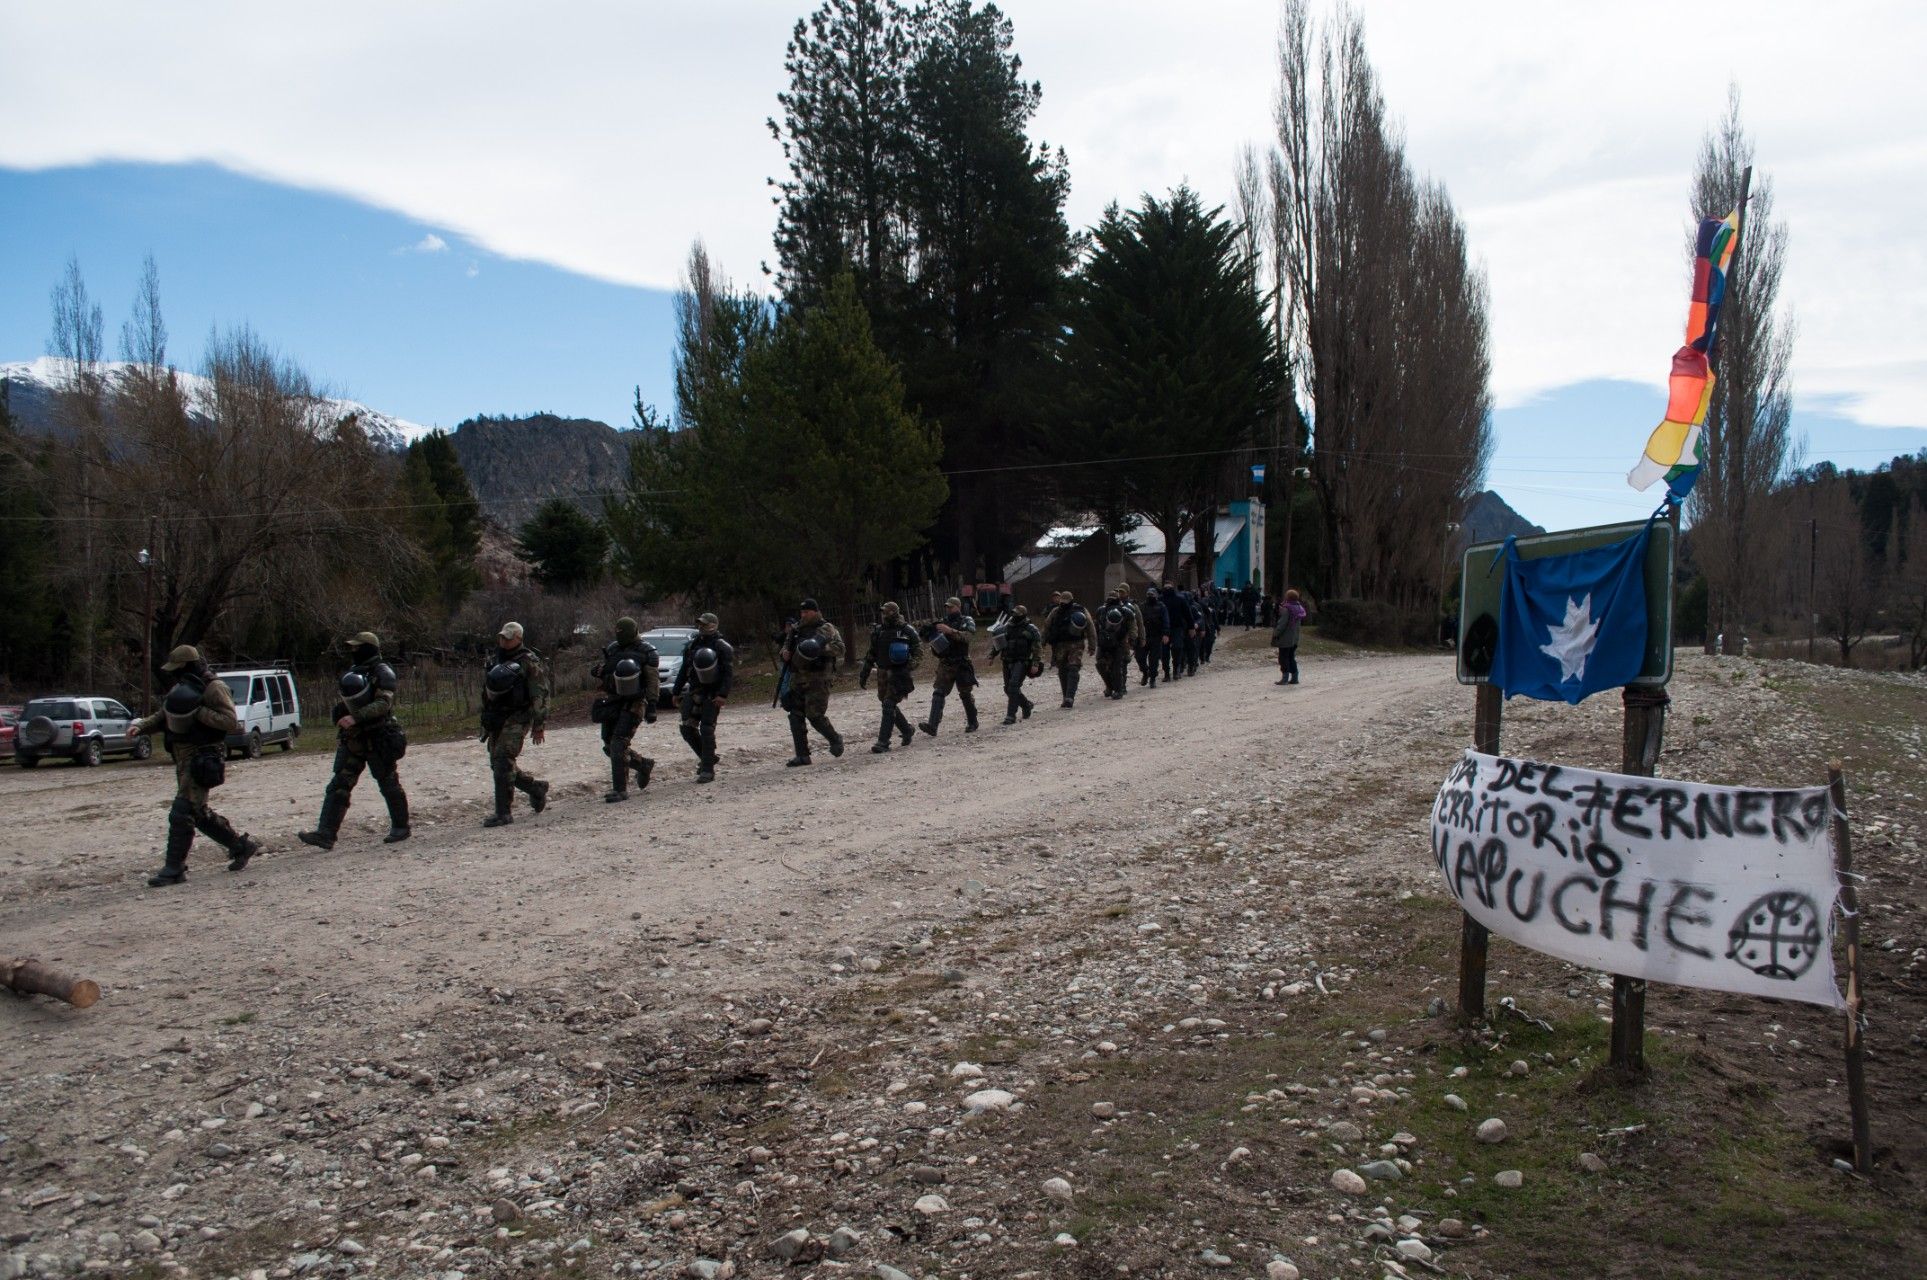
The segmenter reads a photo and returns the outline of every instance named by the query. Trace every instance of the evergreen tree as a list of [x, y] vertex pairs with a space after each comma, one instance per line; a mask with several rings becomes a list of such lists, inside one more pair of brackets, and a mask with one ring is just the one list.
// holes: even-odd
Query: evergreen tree
[[518, 554], [532, 565], [534, 578], [547, 588], [573, 590], [592, 585], [603, 576], [611, 538], [605, 526], [564, 498], [553, 498], [543, 502], [518, 532]]
[[472, 559], [480, 547], [481, 521], [480, 509], [448, 433], [438, 428], [413, 442], [407, 451], [411, 459], [419, 456], [434, 494], [442, 505], [442, 517], [447, 523], [449, 544], [452, 550]]
[[1066, 491], [1098, 512], [1144, 511], [1166, 536], [1166, 576], [1173, 573], [1179, 540], [1188, 523], [1211, 510], [1227, 452], [1255, 441], [1273, 409], [1279, 373], [1261, 299], [1251, 288], [1236, 229], [1218, 210], [1205, 211], [1195, 193], [1181, 187], [1166, 200], [1146, 196], [1142, 207], [1127, 214], [1112, 205], [1092, 234], [1092, 245], [1068, 308], [1063, 357], [1067, 385], [1063, 412], [1052, 425], [1057, 455], [1120, 460], [1066, 472]]

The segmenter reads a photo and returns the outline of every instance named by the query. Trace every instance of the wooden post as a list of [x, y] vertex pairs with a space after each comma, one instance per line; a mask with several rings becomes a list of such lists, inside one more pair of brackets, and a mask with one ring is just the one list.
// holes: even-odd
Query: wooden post
[[[1623, 689], [1624, 720], [1621, 769], [1627, 775], [1653, 777], [1662, 742], [1666, 710], [1670, 700], [1664, 689], [1630, 684]], [[1614, 975], [1609, 1063], [1612, 1068], [1637, 1076], [1647, 1072], [1643, 1052], [1645, 998], [1647, 985], [1644, 980]]]
[[99, 985], [91, 980], [77, 978], [27, 958], [0, 960], [0, 985], [24, 995], [41, 994], [52, 996], [78, 1008], [88, 1008], [100, 998]]
[[[1489, 931], [1468, 913], [1462, 913], [1458, 1011], [1459, 1022], [1467, 1025], [1482, 1020], [1485, 1009], [1485, 992]], [[1486, 682], [1476, 687], [1474, 749], [1484, 754], [1495, 755], [1499, 752], [1502, 720], [1503, 694], [1497, 685]]]
[[1840, 883], [1847, 953], [1847, 975], [1845, 1048], [1855, 1170], [1868, 1176], [1873, 1173], [1869, 1113], [1864, 1064], [1865, 1054], [1862, 1032], [1863, 1009], [1857, 892], [1852, 875], [1852, 857], [1842, 762], [1832, 761], [1828, 769], [1836, 863]]

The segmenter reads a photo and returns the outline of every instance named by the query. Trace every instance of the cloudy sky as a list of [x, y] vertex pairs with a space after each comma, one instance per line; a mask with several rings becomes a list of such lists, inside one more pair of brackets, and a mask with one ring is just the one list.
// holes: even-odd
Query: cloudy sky
[[[611, 286], [673, 287], [689, 241], [700, 235], [734, 276], [751, 279], [769, 255], [769, 179], [782, 163], [764, 123], [783, 84], [783, 45], [806, 0], [579, 0], [539, 6], [485, 0], [285, 6], [254, 3], [12, 0], [0, 7], [0, 42], [13, 51], [0, 84], [0, 167], [14, 172], [3, 216], [36, 226], [33, 252], [0, 244], [0, 266], [27, 271], [30, 287], [0, 300], [0, 341], [46, 332], [42, 257], [88, 251], [86, 220], [30, 177], [113, 160], [209, 166], [395, 215], [389, 255], [435, 261], [458, 310], [457, 285], [515, 267]], [[1369, 42], [1416, 167], [1449, 185], [1491, 279], [1498, 402], [1510, 412], [1548, 404], [1576, 385], [1628, 380], [1652, 388], [1652, 412], [1586, 453], [1630, 461], [1663, 404], [1663, 377], [1684, 316], [1686, 192], [1699, 142], [1734, 84], [1792, 237], [1785, 295], [1799, 330], [1796, 384], [1803, 412], [1848, 427], [1927, 428], [1927, 248], [1916, 223], [1927, 202], [1927, 80], [1914, 64], [1927, 43], [1927, 5], [1758, 3], [1715, 10], [1621, 0], [1611, 5], [1365, 0]], [[1020, 55], [1045, 92], [1034, 134], [1069, 152], [1072, 224], [1089, 225], [1106, 202], [1187, 182], [1222, 201], [1238, 147], [1269, 135], [1277, 6], [1269, 0], [1009, 0]], [[125, 168], [103, 171], [85, 203], [172, 244], [240, 214], [177, 202], [112, 199]], [[264, 237], [337, 279], [332, 223], [283, 209]], [[632, 368], [599, 374], [607, 385], [562, 410], [600, 413], [653, 373]], [[88, 265], [117, 282], [139, 263]], [[1874, 439], [1919, 448], [1917, 429]], [[636, 322], [634, 341], [655, 341], [659, 324]], [[1515, 468], [1532, 459], [1501, 438]], [[289, 344], [312, 344], [291, 317]], [[365, 372], [323, 370], [352, 386]], [[391, 263], [378, 288], [400, 292]], [[125, 304], [103, 286], [110, 314]]]

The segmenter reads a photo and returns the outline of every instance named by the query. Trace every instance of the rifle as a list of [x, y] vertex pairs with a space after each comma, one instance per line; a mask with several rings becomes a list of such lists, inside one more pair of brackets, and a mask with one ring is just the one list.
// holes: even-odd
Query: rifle
[[[772, 708], [779, 708], [783, 696], [789, 686], [793, 674], [791, 661], [777, 662], [774, 654], [772, 660], [777, 678], [775, 691], [772, 700]], [[785, 651], [794, 653], [793, 641], [796, 628], [796, 620], [786, 619], [779, 643], [779, 653]]]

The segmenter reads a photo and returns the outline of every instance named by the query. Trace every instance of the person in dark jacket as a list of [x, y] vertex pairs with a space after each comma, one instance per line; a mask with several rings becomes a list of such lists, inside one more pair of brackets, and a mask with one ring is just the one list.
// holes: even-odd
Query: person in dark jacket
[[1169, 620], [1161, 596], [1155, 587], [1148, 587], [1140, 604], [1140, 617], [1143, 639], [1135, 654], [1140, 673], [1140, 684], [1155, 688], [1161, 664], [1169, 645]]
[[717, 759], [715, 732], [717, 721], [733, 689], [733, 648], [720, 634], [718, 617], [706, 611], [697, 617], [698, 634], [686, 644], [672, 691], [680, 706], [680, 734], [698, 758], [697, 783], [712, 783]]
[[1300, 629], [1307, 612], [1300, 600], [1298, 591], [1288, 590], [1272, 633], [1272, 645], [1277, 648], [1281, 677], [1276, 683], [1280, 685], [1299, 683], [1299, 672], [1295, 655], [1300, 639]]
[[1190, 626], [1189, 606], [1182, 593], [1167, 580], [1162, 586], [1160, 594], [1168, 620], [1167, 643], [1161, 656], [1164, 676], [1167, 682], [1175, 681], [1184, 675], [1184, 647]]
[[213, 773], [221, 773], [227, 735], [240, 732], [229, 686], [213, 673], [196, 648], [182, 644], [170, 653], [161, 670], [174, 676], [176, 683], [161, 701], [161, 709], [129, 725], [129, 734], [136, 737], [164, 731], [164, 745], [174, 761], [178, 789], [168, 813], [168, 833], [163, 867], [147, 880], [150, 887], [170, 886], [185, 881], [187, 856], [197, 830], [229, 852], [228, 870], [242, 871], [263, 846], [248, 834], [236, 832], [228, 820], [208, 807], [210, 785], [219, 785], [220, 777], [206, 778], [202, 771], [211, 761]]

